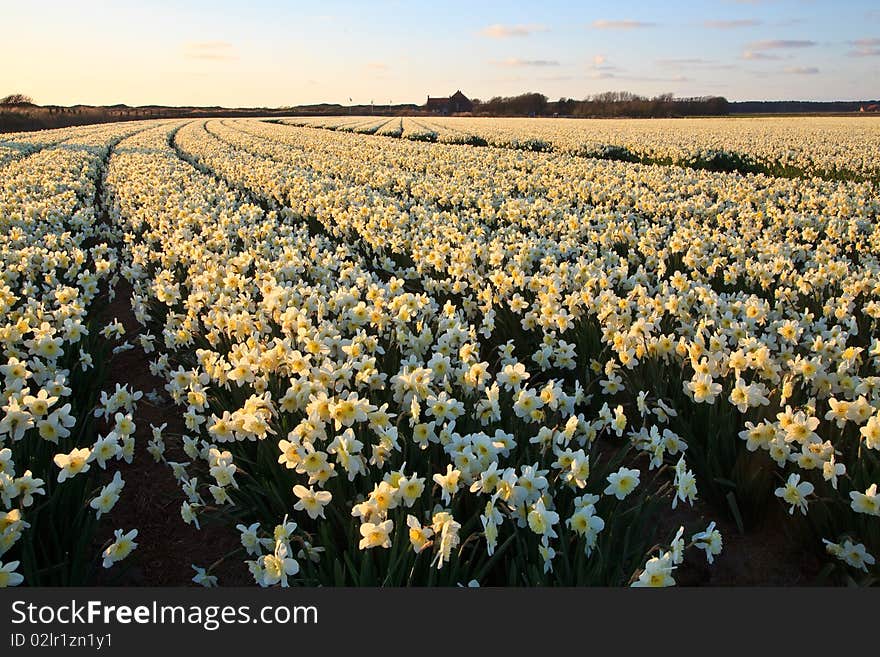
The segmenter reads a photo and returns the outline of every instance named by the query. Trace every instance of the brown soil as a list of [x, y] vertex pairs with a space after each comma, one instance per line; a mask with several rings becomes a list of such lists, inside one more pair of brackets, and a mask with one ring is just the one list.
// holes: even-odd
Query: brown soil
[[794, 533], [790, 519], [781, 507], [771, 507], [762, 522], [742, 533], [730, 518], [698, 499], [693, 507], [680, 503], [676, 510], [667, 509], [657, 521], [658, 535], [663, 542], [670, 541], [680, 525], [685, 527], [684, 537], [687, 542], [693, 534], [704, 530], [712, 520], [722, 535], [722, 553], [714, 557], [714, 562], [709, 565], [704, 552], [691, 547], [686, 554], [684, 563], [672, 573], [679, 586], [804, 586], [815, 585], [822, 565], [816, 555], [803, 550], [803, 544]]
[[[671, 501], [661, 509], [653, 527], [655, 540], [658, 545], [667, 546], [680, 526], [685, 528], [684, 537], [688, 542], [693, 534], [705, 530], [713, 520], [722, 535], [722, 552], [709, 564], [703, 551], [693, 547], [686, 552], [685, 561], [672, 572], [678, 586], [807, 586], [816, 584], [822, 564], [814, 553], [803, 551], [803, 536], [799, 537], [792, 521], [782, 505], [771, 502], [764, 518], [742, 533], [726, 509], [718, 509], [698, 496], [693, 506], [680, 501], [675, 509], [671, 509]], [[646, 462], [645, 454], [631, 454], [624, 462], [625, 466], [644, 470]], [[613, 449], [601, 451], [598, 463], [605, 461], [613, 454]], [[614, 438], [601, 437], [612, 447], [619, 444]], [[648, 485], [656, 490], [656, 482]]]
[[[178, 435], [186, 431], [179, 409], [169, 400], [162, 406], [154, 406], [145, 399], [138, 401], [135, 417], [136, 429], [136, 449], [132, 464], [122, 464], [121, 471], [126, 484], [119, 501], [99, 534], [102, 543], [111, 537], [115, 528], [138, 528], [138, 547], [124, 563], [127, 567], [120, 579], [102, 572], [101, 583], [135, 586], [188, 586], [195, 573], [192, 564], [207, 568], [240, 546], [238, 533], [233, 527], [202, 523], [201, 531], [183, 522], [179, 511], [183, 495], [169, 467], [163, 463], [156, 463], [146, 450], [147, 441], [151, 438], [150, 424], [157, 426], [165, 423], [166, 459], [181, 462], [189, 460], [182, 452]], [[137, 346], [131, 350], [113, 356], [106, 388], [113, 389], [116, 383], [129, 384], [130, 389], [148, 392], [154, 389], [163, 394], [164, 381], [149, 372], [149, 357]], [[133, 342], [141, 330], [130, 307], [131, 288], [127, 281], [119, 280], [116, 297], [103, 312], [108, 321], [115, 317], [124, 325], [127, 339]], [[210, 572], [218, 576], [220, 585], [243, 585], [253, 582], [243, 562], [245, 556], [236, 554], [214, 567]]]

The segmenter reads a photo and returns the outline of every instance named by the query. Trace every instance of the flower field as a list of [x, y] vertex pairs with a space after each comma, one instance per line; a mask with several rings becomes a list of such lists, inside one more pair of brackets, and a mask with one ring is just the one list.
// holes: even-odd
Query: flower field
[[[867, 118], [608, 120], [345, 117], [327, 118], [141, 121], [0, 137], [0, 585], [91, 585], [129, 567], [157, 536], [140, 533], [136, 515], [119, 512], [143, 491], [127, 483], [141, 466], [176, 484], [151, 513], [172, 516], [180, 531], [226, 531], [235, 546], [219, 555], [197, 540], [162, 559], [186, 565], [193, 582], [211, 587], [237, 569], [259, 586], [669, 586], [735, 558], [748, 562], [767, 529], [818, 566], [809, 583], [871, 585], [880, 571], [880, 241], [880, 122]], [[150, 390], [111, 374], [122, 358], [140, 362], [158, 384]]]

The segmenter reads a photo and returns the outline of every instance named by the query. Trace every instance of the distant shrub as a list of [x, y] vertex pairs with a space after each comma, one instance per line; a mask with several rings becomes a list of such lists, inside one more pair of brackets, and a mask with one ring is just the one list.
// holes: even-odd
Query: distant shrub
[[689, 167], [696, 169], [701, 169], [719, 172], [732, 172], [737, 171], [745, 173], [751, 173], [758, 172], [762, 169], [757, 164], [750, 159], [740, 154], [722, 150], [709, 150], [698, 154], [684, 164]]
[[15, 93], [6, 96], [0, 100], [0, 105], [18, 105], [33, 104], [33, 99], [25, 94]]

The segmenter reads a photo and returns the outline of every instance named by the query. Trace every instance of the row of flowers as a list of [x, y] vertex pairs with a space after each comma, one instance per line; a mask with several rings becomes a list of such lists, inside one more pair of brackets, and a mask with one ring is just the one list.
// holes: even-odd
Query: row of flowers
[[[833, 511], [827, 514], [844, 532], [863, 530], [873, 536], [867, 517], [873, 493], [868, 482], [875, 475], [871, 434], [876, 403], [869, 371], [876, 367], [869, 301], [865, 311], [850, 317], [856, 296], [873, 294], [876, 266], [867, 254], [860, 268], [838, 266], [835, 254], [862, 251], [877, 238], [863, 229], [867, 221], [859, 217], [823, 216], [822, 241], [818, 230], [792, 233], [790, 226], [805, 221], [799, 216], [800, 204], [815, 210], [817, 199], [826, 206], [847, 201], [775, 191], [781, 208], [793, 208], [765, 229], [763, 210], [737, 211], [714, 235], [695, 221], [678, 225], [635, 215], [576, 223], [571, 229], [593, 235], [592, 243], [566, 245], [562, 236], [552, 240], [499, 212], [491, 234], [480, 230], [482, 222], [464, 213], [451, 213], [421, 202], [413, 194], [380, 192], [355, 185], [339, 173], [346, 163], [332, 160], [337, 166], [336, 176], [294, 169], [281, 152], [296, 150], [283, 145], [271, 158], [257, 150], [272, 147], [264, 135], [244, 145], [247, 130], [276, 130], [279, 142], [290, 136], [289, 127], [211, 125], [209, 132], [196, 123], [181, 129], [174, 140], [180, 149], [199, 165], [277, 209], [284, 223], [297, 221], [314, 227], [309, 239], [331, 235], [336, 260], [340, 249], [396, 292], [414, 295], [413, 302], [389, 307], [391, 321], [382, 319], [384, 304], [351, 299], [348, 306], [322, 289], [318, 299], [330, 299], [334, 330], [358, 333], [368, 326], [379, 334], [396, 357], [388, 364], [382, 353], [359, 381], [381, 398], [381, 379], [399, 377], [404, 358], [421, 358], [422, 370], [440, 367], [451, 388], [389, 398], [395, 410], [409, 410], [411, 441], [447, 447], [449, 421], [462, 422], [468, 397], [477, 397], [473, 410], [483, 426], [513, 435], [515, 443], [529, 424], [538, 424], [533, 444], [554, 464], [571, 467], [567, 460], [556, 461], [554, 431], [559, 431], [572, 421], [561, 415], [553, 428], [566, 385], [574, 385], [573, 410], [592, 412], [583, 447], [594, 445], [602, 431], [630, 435], [629, 445], [650, 456], [650, 466], [675, 466], [675, 499], [690, 499], [694, 482], [704, 481], [708, 498], [727, 500], [735, 517], [748, 519], [766, 499], [749, 500], [755, 491], [792, 502], [791, 509], [806, 510], [809, 499]], [[432, 350], [431, 315], [422, 315], [433, 299], [465, 319], [482, 318], [480, 326], [468, 326], [478, 344], [465, 351], [480, 358], [496, 349], [501, 360], [471, 363], [471, 357]], [[223, 429], [261, 409], [252, 398], [226, 400], [213, 411]], [[320, 487], [333, 451], [321, 450], [312, 435], [303, 449], [314, 455], [317, 473], [300, 468], [309, 479], [294, 485]], [[802, 289], [828, 291], [818, 322], [812, 315], [795, 322]], [[838, 426], [840, 435], [819, 436], [819, 403], [827, 407], [825, 430], [842, 422], [830, 414], [841, 402], [863, 409], [858, 417], [854, 411]], [[328, 146], [353, 156], [369, 147], [363, 138], [319, 135]], [[189, 285], [165, 269], [160, 288], [183, 300], [180, 287]], [[426, 428], [420, 421], [422, 404], [434, 398], [442, 402]], [[332, 444], [324, 418], [310, 410], [305, 420]], [[786, 274], [795, 287], [783, 296], [770, 291], [772, 282]], [[449, 465], [466, 481], [492, 466], [482, 461], [469, 475], [453, 458]], [[261, 321], [246, 320], [246, 328], [235, 327], [236, 340], [250, 339]], [[249, 379], [239, 355], [215, 356]], [[538, 501], [508, 509], [527, 523]], [[844, 533], [831, 534], [835, 546], [865, 546]], [[547, 382], [534, 392], [525, 381], [527, 359], [537, 379]], [[499, 386], [496, 402], [492, 393], [482, 402], [477, 398], [484, 375], [487, 387]], [[745, 266], [719, 277], [722, 256]], [[768, 257], [762, 250], [794, 253], [788, 269], [780, 268], [782, 256]], [[675, 453], [688, 444], [696, 476]], [[348, 388], [327, 392], [328, 414]], [[849, 516], [839, 509], [838, 483], [844, 482]], [[341, 363], [315, 374], [323, 387]], [[759, 227], [750, 228], [746, 219], [760, 225], [764, 233], [775, 227], [776, 233], [756, 243]], [[333, 354], [336, 347], [309, 342], [315, 354]], [[551, 494], [543, 508], [557, 514], [562, 505]], [[272, 427], [276, 409], [263, 409], [262, 422]], [[541, 542], [542, 560], [552, 565], [550, 544]], [[447, 266], [430, 257], [438, 252], [452, 252]], [[367, 401], [364, 423], [382, 405]], [[602, 256], [599, 247], [623, 245], [625, 254], [613, 251]], [[659, 265], [676, 259], [687, 275]], [[509, 251], [528, 243], [531, 259]], [[191, 308], [183, 324], [204, 322]], [[414, 322], [422, 328], [408, 334], [400, 325]], [[820, 478], [804, 487], [800, 477], [812, 477], [817, 470]], [[828, 489], [827, 497], [813, 496], [818, 484]], [[368, 444], [355, 434], [342, 443], [350, 456], [347, 440]], [[813, 243], [816, 249], [799, 248], [798, 238]], [[252, 390], [264, 396], [269, 390], [261, 382]], [[717, 435], [705, 436], [704, 426], [718, 427]], [[320, 164], [319, 149], [310, 150], [312, 161]], [[447, 150], [426, 152], [437, 161]], [[592, 387], [599, 399], [577, 391]], [[253, 356], [246, 362], [257, 382]], [[402, 211], [417, 215], [419, 221], [407, 221]], [[168, 303], [167, 292], [157, 294], [156, 301]], [[284, 439], [296, 447], [297, 432]], [[168, 348], [180, 349], [165, 333]], [[731, 182], [722, 176], [709, 177], [722, 184]], [[309, 399], [315, 383], [309, 371]], [[188, 409], [198, 426], [198, 410]], [[501, 387], [512, 372], [514, 383]], [[627, 409], [639, 420], [627, 421]], [[443, 478], [454, 472], [430, 472]], [[421, 154], [413, 144], [412, 160]], [[555, 233], [564, 233], [565, 226], [555, 226]], [[304, 413], [291, 401], [291, 411]], [[235, 354], [235, 344], [228, 345], [229, 354]]]
[[[437, 141], [445, 143], [481, 143], [503, 148], [530, 150], [549, 150], [582, 156], [643, 161], [701, 167], [714, 166], [751, 169], [786, 176], [854, 177], [877, 180], [880, 174], [877, 163], [880, 141], [875, 121], [869, 117], [815, 117], [793, 121], [788, 118], [743, 118], [622, 120], [546, 119], [427, 117], [415, 120], [437, 135]], [[352, 117], [290, 118], [290, 124], [338, 130]]]
[[[742, 524], [750, 524], [774, 496], [789, 500], [801, 477], [815, 477], [804, 504], [790, 506], [806, 511], [807, 497], [822, 506], [808, 519], [820, 545], [824, 534], [856, 546], [860, 536], [876, 551], [877, 531], [873, 510], [877, 469], [876, 415], [877, 317], [876, 207], [861, 186], [846, 183], [773, 181], [771, 193], [766, 179], [691, 172], [693, 178], [716, 184], [715, 199], [730, 186], [762, 203], [724, 203], [728, 216], [716, 215], [714, 225], [705, 221], [718, 206], [689, 212], [689, 221], [670, 222], [665, 216], [606, 216], [601, 206], [570, 224], [545, 228], [550, 241], [501, 210], [487, 234], [485, 214], [447, 211], [421, 199], [409, 181], [383, 186], [395, 193], [352, 184], [355, 174], [333, 155], [332, 181], [311, 147], [312, 172], [297, 170], [291, 140], [325, 140], [327, 153], [350, 153], [360, 172], [369, 139], [321, 133], [294, 136], [277, 126], [210, 126], [206, 133], [191, 125], [179, 135], [179, 142], [227, 179], [300, 216], [313, 219], [338, 239], [367, 246], [373, 263], [433, 294], [459, 301], [469, 319], [483, 319], [477, 331], [484, 343], [522, 343], [528, 335], [540, 349], [526, 355], [543, 373], [572, 365], [581, 383], [589, 385], [591, 370], [602, 394], [643, 411], [652, 397], [675, 413], [671, 423], [692, 447], [693, 465], [707, 495], [721, 501]], [[454, 170], [456, 155], [470, 150], [406, 144], [408, 166]], [[629, 177], [644, 176], [642, 187], [624, 186], [618, 197], [637, 196], [670, 182], [654, 181], [651, 168], [627, 165]], [[596, 352], [559, 356], [560, 345], [592, 348]], [[657, 445], [635, 426], [630, 433], [637, 444]], [[321, 181], [323, 188], [300, 189], [302, 177]], [[687, 207], [693, 187], [680, 187], [681, 206]], [[565, 242], [566, 230], [585, 239], [577, 245]], [[596, 321], [598, 336], [591, 344], [586, 328]], [[277, 147], [267, 140], [266, 130], [276, 132]], [[385, 176], [395, 179], [386, 159]], [[704, 435], [708, 425], [717, 435]], [[547, 197], [560, 196], [550, 187]]]
[[[78, 138], [13, 160], [5, 166], [3, 268], [5, 376], [0, 473], [4, 494], [2, 583], [80, 580], [94, 559], [93, 538], [98, 518], [113, 508], [125, 483], [103, 469], [132, 456], [137, 393], [123, 386], [98, 398], [109, 351], [141, 348], [183, 415], [187, 435], [174, 437], [155, 426], [148, 450], [181, 482], [183, 522], [228, 521], [241, 531], [241, 553], [258, 584], [672, 584], [687, 551], [702, 550], [710, 563], [722, 550], [721, 534], [701, 515], [725, 516], [743, 531], [782, 508], [842, 580], [875, 570], [874, 555], [880, 548], [880, 459], [878, 204], [869, 184], [732, 175], [572, 157], [568, 153], [466, 148], [442, 143], [445, 129], [422, 121], [342, 117], [333, 131], [254, 121], [173, 122], [84, 129]], [[92, 308], [111, 295], [118, 274], [132, 282], [132, 310], [144, 328], [138, 336], [123, 336], [119, 323], [99, 324]], [[86, 527], [75, 546], [46, 535], [49, 513]], [[136, 530], [119, 530], [101, 555], [109, 568], [135, 548]], [[567, 127], [515, 126], [516, 139], [565, 140]], [[108, 217], [98, 217], [96, 191], [110, 146], [125, 135], [111, 156], [104, 183]], [[677, 533], [657, 519], [700, 502]], [[380, 128], [410, 139], [389, 140], [363, 136]], [[196, 582], [214, 584], [211, 568], [197, 567]], [[807, 140], [817, 158], [828, 155], [820, 143]], [[498, 135], [515, 124], [496, 122]]]
[[[238, 180], [222, 181], [225, 170], [213, 167], [212, 137], [197, 123], [174, 132], [173, 145], [203, 173], [177, 158], [164, 128], [134, 136], [112, 159], [107, 182], [113, 219], [125, 230], [135, 312], [145, 323], [144, 343], [157, 354], [152, 367], [168, 379], [167, 391], [185, 410], [184, 462], [168, 460], [168, 439], [158, 427], [149, 448], [158, 460], [166, 459], [184, 491], [181, 517], [194, 525], [219, 516], [239, 525], [243, 549], [257, 583], [449, 583], [474, 580], [484, 583], [669, 583], [688, 546], [704, 549], [711, 560], [722, 548], [715, 526], [686, 540], [682, 532], [665, 538], [663, 555], [649, 554], [657, 538], [648, 526], [658, 505], [695, 498], [694, 478], [680, 454], [686, 447], [671, 429], [662, 434], [676, 458], [672, 465], [639, 470], [633, 442], [622, 440], [627, 423], [622, 407], [601, 410], [593, 420], [583, 414], [593, 405], [578, 381], [550, 377], [537, 389], [510, 344], [490, 355], [460, 306], [439, 300], [372, 262], [356, 245], [334, 237], [297, 215], [291, 204], [267, 212]], [[212, 582], [209, 569], [200, 580]]]
[[98, 182], [111, 145], [138, 128], [131, 124], [51, 131], [19, 138], [29, 145], [29, 154], [9, 161], [0, 170], [0, 369], [0, 586], [20, 584], [81, 584], [90, 580], [102, 549], [95, 547], [98, 519], [113, 508], [125, 484], [117, 472], [109, 478], [114, 462], [132, 460], [135, 404], [140, 395], [118, 384], [112, 394], [102, 391], [110, 352], [132, 347], [122, 341], [123, 326], [111, 318], [101, 317], [101, 310], [113, 296], [119, 263], [116, 248], [120, 233], [99, 216]]
[[0, 135], [0, 167], [15, 160], [23, 158], [44, 148], [66, 144], [72, 147], [76, 147], [84, 137], [88, 137], [92, 133], [100, 133], [102, 128], [91, 126], [85, 127], [71, 127], [47, 130], [33, 133], [13, 133]]

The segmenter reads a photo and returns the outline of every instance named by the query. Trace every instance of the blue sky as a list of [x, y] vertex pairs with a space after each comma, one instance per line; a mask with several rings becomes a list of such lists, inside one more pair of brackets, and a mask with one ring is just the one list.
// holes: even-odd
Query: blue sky
[[880, 97], [880, 3], [863, 0], [726, 0], [643, 2], [620, 0], [573, 3], [554, 0], [523, 2], [470, 1], [284, 2], [249, 1], [173, 2], [167, 0], [34, 2], [0, 0], [5, 36], [0, 42], [0, 94], [22, 91], [42, 103], [104, 103], [251, 106], [280, 106], [312, 102], [424, 102], [426, 95], [446, 95], [459, 88], [474, 98], [531, 91], [576, 98], [607, 90], [626, 90], [649, 95], [671, 91], [680, 96], [718, 94], [732, 99], [860, 99]]

